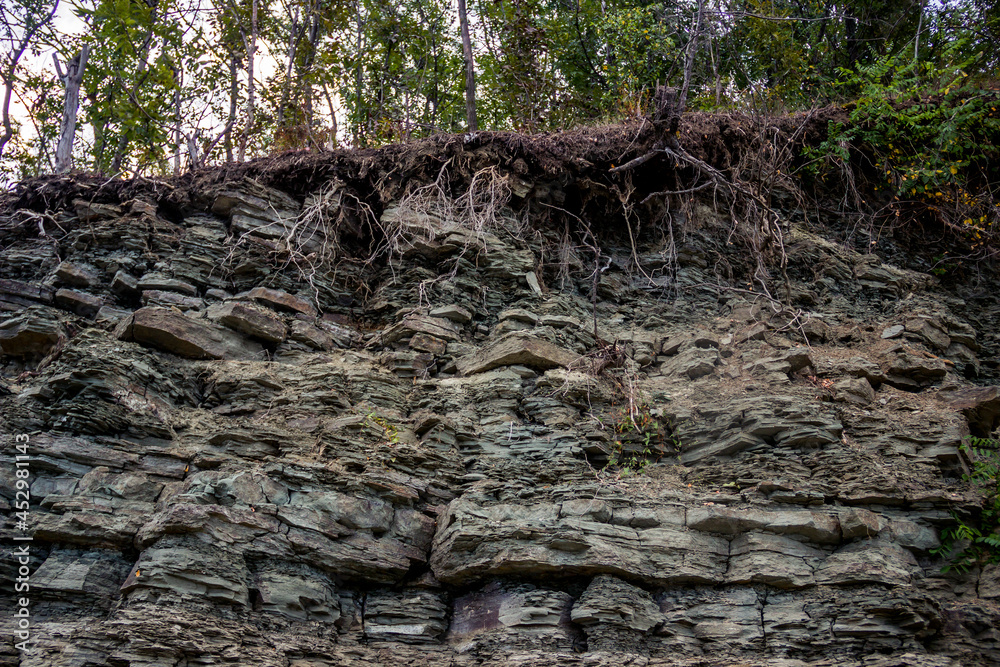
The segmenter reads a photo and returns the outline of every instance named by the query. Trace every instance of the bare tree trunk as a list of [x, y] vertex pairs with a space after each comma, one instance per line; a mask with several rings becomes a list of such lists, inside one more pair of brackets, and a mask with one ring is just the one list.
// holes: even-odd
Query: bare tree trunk
[[79, 105], [79, 91], [90, 50], [89, 45], [84, 44], [80, 53], [67, 63], [66, 72], [62, 70], [57, 54], [52, 54], [58, 76], [63, 81], [66, 90], [60, 139], [57, 146], [55, 167], [57, 173], [67, 173], [72, 167], [72, 151], [75, 134], [77, 112]]
[[194, 129], [191, 134], [186, 137], [187, 148], [190, 168], [192, 170], [198, 169], [201, 165], [201, 159], [199, 156], [198, 146], [197, 144], [198, 130]]
[[331, 123], [331, 127], [330, 134], [326, 143], [326, 148], [329, 150], [333, 150], [337, 144], [337, 134], [338, 128], [335, 107], [328, 89], [329, 88], [324, 80], [323, 85], [323, 92], [329, 108]]
[[175, 176], [180, 174], [181, 168], [182, 139], [181, 128], [182, 111], [181, 104], [181, 96], [180, 92], [181, 80], [179, 71], [175, 67], [174, 74], [176, 85], [174, 92], [174, 109], [175, 115], [173, 135], [174, 135], [174, 147], [173, 168]]
[[247, 53], [248, 92], [247, 103], [247, 119], [241, 139], [238, 154], [238, 161], [242, 163], [245, 159], [247, 143], [255, 122], [255, 96], [254, 63], [258, 28], [257, 13], [257, 0], [251, 0], [252, 4], [251, 19], [251, 32], [250, 37], [246, 45]]
[[356, 27], [357, 39], [357, 56], [355, 78], [355, 113], [354, 134], [353, 143], [355, 147], [358, 145], [361, 134], [361, 126], [362, 116], [361, 112], [362, 98], [362, 84], [363, 76], [361, 56], [362, 54], [362, 46], [363, 26], [361, 12], [360, 0], [355, 1], [357, 23]]
[[475, 73], [473, 55], [465, 0], [458, 0], [458, 8], [461, 32], [466, 69], [466, 104], [468, 132], [476, 132], [478, 128], [476, 114], [475, 85]]
[[287, 49], [287, 62], [284, 81], [280, 101], [277, 109], [276, 132], [280, 132], [284, 125], [285, 109], [288, 103], [291, 87], [291, 80], [298, 40], [298, 24], [299, 14], [297, 8], [292, 18]]
[[28, 24], [23, 37], [17, 48], [10, 54], [7, 66], [1, 74], [5, 89], [2, 107], [2, 122], [4, 130], [0, 138], [0, 156], [5, 146], [13, 136], [13, 129], [9, 113], [10, 102], [14, 86], [14, 82], [18, 64], [20, 59], [38, 30], [52, 19], [58, 7], [59, 0], [54, 1], [51, 11], [36, 24]]
[[312, 143], [316, 143], [313, 133], [314, 120], [313, 69], [318, 41], [321, 35], [320, 24], [320, 9], [319, 2], [312, 2], [309, 7], [308, 28], [306, 32], [307, 48], [299, 74], [298, 81], [302, 98], [303, 122], [308, 140]]
[[696, 56], [703, 26], [705, 7], [705, 0], [699, 0], [697, 13], [694, 30], [687, 46], [686, 59], [683, 82], [678, 101], [678, 113], [683, 112], [685, 108]]
[[708, 30], [707, 42], [715, 84], [715, 103], [717, 108], [721, 103], [721, 95], [722, 83], [715, 52], [715, 43], [716, 35], [714, 21], [709, 32]]
[[227, 163], [232, 163], [234, 155], [233, 150], [234, 146], [232, 129], [235, 124], [237, 111], [238, 93], [238, 59], [234, 52], [230, 53], [230, 105], [224, 137], [224, 143]]

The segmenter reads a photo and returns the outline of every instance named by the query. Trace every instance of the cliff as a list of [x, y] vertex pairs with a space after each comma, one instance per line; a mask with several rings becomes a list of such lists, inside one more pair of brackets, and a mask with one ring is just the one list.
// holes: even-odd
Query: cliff
[[[5, 537], [30, 548], [30, 653], [17, 649], [17, 617], [3, 614], [0, 664], [9, 665], [573, 665], [975, 665], [1000, 663], [1000, 571], [994, 566], [944, 574], [935, 550], [953, 515], [975, 516], [981, 499], [962, 479], [969, 462], [958, 446], [968, 433], [988, 437], [1000, 421], [1000, 306], [991, 269], [939, 277], [911, 231], [868, 225], [853, 210], [807, 194], [792, 176], [801, 145], [815, 141], [836, 109], [759, 126], [739, 117], [688, 115], [675, 136], [653, 121], [534, 137], [495, 133], [444, 137], [376, 150], [283, 156], [169, 179], [112, 180], [91, 176], [49, 177], [21, 184], [3, 197], [0, 213], [0, 401], [5, 454], [0, 482]], [[16, 446], [27, 438], [31, 505], [18, 526]], [[17, 608], [18, 560], [7, 558], [0, 571], [0, 605]]]

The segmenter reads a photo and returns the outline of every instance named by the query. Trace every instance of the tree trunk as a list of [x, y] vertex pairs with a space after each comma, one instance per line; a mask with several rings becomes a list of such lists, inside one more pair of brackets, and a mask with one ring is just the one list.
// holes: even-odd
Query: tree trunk
[[181, 170], [182, 136], [181, 131], [182, 115], [181, 96], [180, 89], [182, 84], [180, 73], [175, 67], [174, 74], [176, 86], [174, 90], [174, 111], [175, 115], [174, 124], [174, 151], [173, 164], [174, 176], [179, 175]]
[[236, 120], [238, 97], [238, 59], [234, 50], [230, 55], [230, 105], [224, 137], [224, 143], [227, 163], [232, 163], [234, 157], [233, 129]]
[[299, 14], [297, 8], [292, 18], [287, 49], [287, 63], [280, 101], [277, 109], [276, 132], [280, 132], [284, 126], [285, 110], [288, 104], [291, 88], [292, 73], [295, 59], [298, 40], [298, 24]]
[[695, 58], [697, 54], [699, 41], [703, 27], [705, 4], [705, 0], [699, 0], [695, 26], [687, 47], [686, 59], [683, 82], [677, 106], [678, 113], [683, 112], [686, 107], [686, 103], [694, 66]]
[[355, 1], [357, 23], [356, 27], [357, 39], [357, 54], [355, 78], [355, 118], [353, 144], [357, 148], [361, 135], [361, 129], [362, 115], [361, 111], [362, 103], [362, 85], [363, 75], [361, 55], [362, 57], [362, 50], [363, 23], [362, 21], [360, 0]]
[[302, 98], [303, 123], [307, 140], [311, 143], [315, 143], [313, 133], [314, 120], [313, 77], [313, 68], [317, 46], [321, 34], [320, 27], [320, 9], [319, 2], [310, 3], [310, 13], [308, 23], [308, 29], [306, 33], [307, 48], [299, 74], [298, 81]]
[[197, 170], [201, 165], [201, 159], [199, 155], [197, 140], [198, 135], [198, 131], [194, 130], [191, 134], [186, 137], [187, 148], [189, 160], [189, 165], [191, 170]]
[[238, 157], [238, 161], [242, 163], [245, 159], [247, 143], [255, 122], [254, 113], [255, 96], [254, 63], [258, 27], [257, 14], [257, 0], [251, 0], [252, 4], [251, 17], [251, 35], [246, 45], [247, 53], [248, 91], [247, 104], [247, 121], [240, 142]]
[[60, 139], [57, 146], [55, 167], [57, 173], [67, 173], [72, 167], [72, 151], [75, 134], [77, 112], [79, 105], [79, 92], [90, 49], [86, 43], [79, 54], [67, 63], [67, 67], [64, 74], [57, 55], [52, 54], [58, 75], [63, 82], [66, 90]]
[[458, 8], [461, 32], [466, 69], [466, 105], [468, 132], [476, 132], [478, 128], [476, 114], [475, 85], [475, 73], [473, 55], [465, 0], [458, 0]]

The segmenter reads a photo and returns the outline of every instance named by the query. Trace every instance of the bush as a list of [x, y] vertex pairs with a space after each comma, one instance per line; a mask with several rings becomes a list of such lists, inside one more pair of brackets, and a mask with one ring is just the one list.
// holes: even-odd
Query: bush
[[968, 521], [953, 514], [956, 524], [941, 532], [941, 546], [934, 552], [950, 561], [943, 569], [946, 573], [952, 569], [963, 573], [975, 565], [1000, 562], [1000, 442], [994, 439], [969, 436], [962, 445], [962, 449], [969, 457], [972, 463], [972, 471], [963, 477], [984, 495], [982, 507], [978, 520]]
[[843, 168], [852, 159], [864, 173], [871, 188], [892, 198], [888, 210], [897, 214], [915, 204], [935, 215], [941, 222], [966, 235], [974, 245], [1000, 233], [1000, 202], [993, 191], [1000, 176], [1000, 95], [971, 85], [965, 71], [976, 59], [978, 54], [959, 62], [965, 43], [959, 39], [944, 53], [943, 64], [915, 63], [908, 54], [883, 57], [871, 65], [854, 71], [842, 69], [838, 86], [857, 93], [856, 101], [848, 105], [850, 122], [846, 124], [831, 123], [827, 140], [816, 149], [807, 150], [807, 157], [813, 158], [813, 171], [824, 177], [823, 166]]

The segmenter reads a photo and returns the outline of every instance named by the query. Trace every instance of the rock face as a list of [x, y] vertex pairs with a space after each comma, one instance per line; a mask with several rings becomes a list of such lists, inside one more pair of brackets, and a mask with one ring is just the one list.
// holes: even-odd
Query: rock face
[[[0, 211], [5, 260], [0, 263], [0, 409], [5, 453], [18, 433], [29, 436], [31, 504], [24, 531], [14, 522], [18, 479], [9, 456], [0, 475], [4, 538], [31, 533], [32, 653], [0, 647], [0, 666], [241, 664], [310, 667], [341, 665], [590, 665], [958, 666], [1000, 663], [1000, 584], [996, 567], [943, 575], [936, 549], [953, 512], [971, 513], [980, 500], [963, 482], [962, 437], [995, 433], [999, 420], [1000, 306], [996, 296], [959, 285], [939, 289], [933, 277], [846, 249], [827, 229], [790, 225], [786, 246], [793, 313], [744, 289], [738, 277], [728, 291], [706, 257], [751, 273], [731, 239], [728, 221], [709, 211], [670, 261], [652, 238], [593, 237], [605, 244], [598, 269], [565, 240], [566, 222], [524, 230], [512, 208], [501, 207], [492, 226], [465, 219], [480, 209], [416, 208], [411, 196], [373, 207], [387, 254], [373, 261], [347, 232], [364, 229], [344, 183], [280, 188], [247, 177], [160, 202], [72, 200], [50, 214], [61, 221], [60, 251], [18, 227], [16, 211]], [[549, 182], [516, 186], [519, 196], [564, 205], [563, 176]], [[8, 558], [0, 569], [0, 607], [13, 610], [17, 565]], [[6, 613], [0, 631], [14, 638], [15, 618]], [[321, 261], [336, 241], [336, 263]]]

